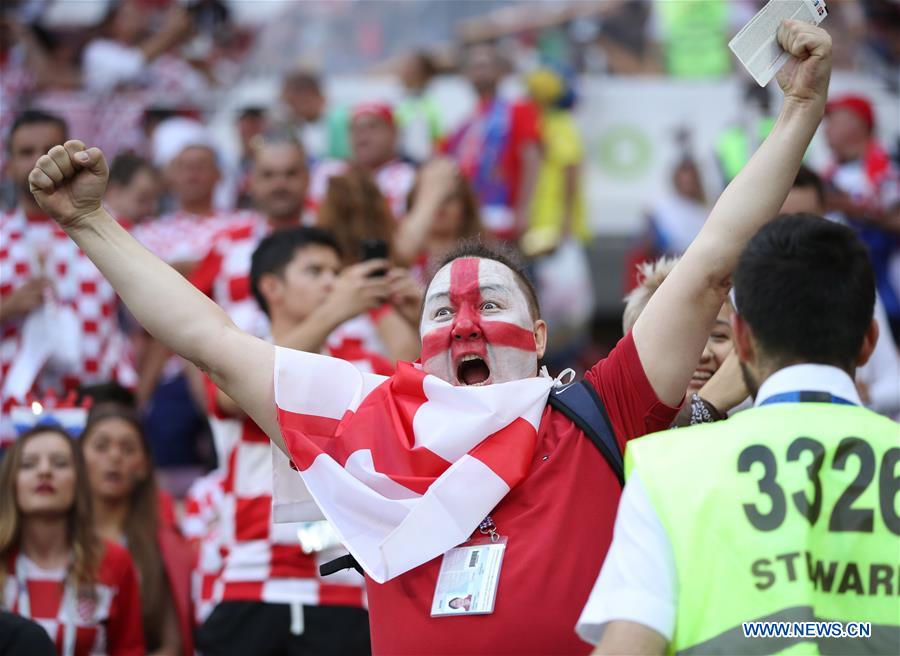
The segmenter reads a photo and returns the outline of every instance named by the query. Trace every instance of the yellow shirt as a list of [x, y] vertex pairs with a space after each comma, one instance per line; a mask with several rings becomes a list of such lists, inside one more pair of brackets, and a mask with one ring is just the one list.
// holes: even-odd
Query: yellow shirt
[[[559, 231], [562, 226], [565, 203], [565, 171], [568, 167], [581, 164], [584, 155], [582, 139], [571, 113], [567, 111], [553, 110], [545, 110], [541, 118], [541, 132], [543, 144], [543, 158], [539, 172], [532, 201], [530, 229], [534, 229]], [[583, 190], [579, 184], [573, 206], [572, 234], [582, 241], [587, 241], [591, 235], [587, 225]]]

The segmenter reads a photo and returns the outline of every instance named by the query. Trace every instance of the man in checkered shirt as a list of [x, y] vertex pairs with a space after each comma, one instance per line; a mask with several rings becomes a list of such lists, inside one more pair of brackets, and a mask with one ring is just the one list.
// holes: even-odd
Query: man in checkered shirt
[[11, 405], [23, 402], [28, 392], [42, 398], [51, 392], [59, 396], [82, 385], [114, 380], [127, 387], [135, 387], [137, 380], [128, 339], [122, 330], [117, 315], [118, 299], [113, 289], [94, 266], [55, 223], [40, 210], [28, 188], [27, 176], [40, 155], [49, 147], [67, 137], [67, 126], [59, 117], [31, 109], [20, 114], [13, 123], [6, 144], [8, 160], [7, 171], [16, 187], [18, 204], [13, 211], [0, 215], [0, 382], [0, 447], [15, 438], [8, 412]]
[[247, 213], [215, 235], [208, 252], [190, 276], [191, 282], [224, 309], [238, 326], [256, 336], [264, 338], [269, 336], [269, 321], [251, 295], [249, 278], [251, 256], [261, 240], [273, 231], [300, 226], [308, 179], [305, 153], [299, 143], [289, 135], [274, 134], [264, 136], [261, 143], [255, 148], [250, 178], [251, 194], [259, 213]]
[[211, 136], [203, 125], [188, 119], [174, 118], [159, 125], [154, 134], [154, 163], [161, 168], [177, 206], [176, 210], [137, 227], [134, 231], [134, 236], [159, 257], [182, 272], [190, 272], [207, 253], [212, 239], [217, 233], [249, 217], [249, 212], [217, 208], [214, 201], [217, 187], [222, 177], [217, 153]]
[[[220, 461], [225, 462], [215, 535], [200, 540], [205, 559], [200, 563], [205, 575], [199, 582], [197, 600], [206, 608], [215, 605], [198, 632], [198, 647], [206, 653], [249, 653], [256, 650], [284, 653], [306, 653], [316, 645], [330, 645], [323, 653], [357, 653], [369, 651], [368, 618], [364, 610], [363, 579], [352, 571], [320, 579], [317, 567], [345, 552], [331, 547], [304, 554], [298, 546], [298, 535], [324, 536], [322, 527], [295, 523], [273, 523], [272, 497], [279, 471], [290, 472], [290, 465], [283, 453], [273, 450], [265, 434], [232, 400], [208, 382], [210, 421]], [[263, 239], [253, 254], [249, 275], [250, 293], [271, 321], [271, 338], [275, 343], [345, 358], [364, 371], [389, 375], [394, 369], [388, 360], [361, 350], [336, 353], [325, 346], [326, 337], [344, 320], [380, 305], [390, 294], [387, 277], [371, 277], [372, 271], [386, 266], [386, 261], [369, 261], [341, 271], [341, 259], [334, 236], [320, 228], [296, 227], [279, 230]], [[305, 550], [313, 541], [300, 538]]]
[[313, 170], [307, 209], [310, 214], [317, 214], [328, 188], [328, 182], [331, 177], [342, 174], [352, 165], [370, 173], [387, 202], [395, 218], [400, 219], [406, 214], [408, 197], [415, 182], [417, 171], [415, 165], [397, 157], [397, 132], [392, 107], [382, 103], [361, 103], [352, 110], [350, 121], [350, 138], [352, 155], [350, 161], [336, 160], [326, 160], [317, 164]]

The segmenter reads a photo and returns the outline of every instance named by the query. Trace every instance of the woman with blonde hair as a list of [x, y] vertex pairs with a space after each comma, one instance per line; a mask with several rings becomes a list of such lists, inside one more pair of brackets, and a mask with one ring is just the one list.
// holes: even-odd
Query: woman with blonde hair
[[128, 407], [115, 403], [102, 403], [93, 408], [79, 443], [86, 466], [93, 506], [97, 511], [94, 516], [94, 525], [98, 535], [105, 539], [125, 546], [133, 558], [139, 577], [143, 612], [142, 617], [147, 653], [159, 655], [193, 654], [190, 594], [191, 555], [189, 547], [173, 528], [161, 520], [158, 508], [160, 497], [154, 475], [149, 443], [138, 418]]
[[140, 598], [135, 570], [128, 552], [117, 544], [99, 539], [94, 530], [91, 498], [84, 463], [79, 450], [65, 430], [51, 426], [38, 426], [24, 433], [6, 452], [0, 467], [0, 586], [4, 609], [35, 620], [45, 628], [62, 656], [84, 656], [100, 652], [126, 656], [144, 653]]

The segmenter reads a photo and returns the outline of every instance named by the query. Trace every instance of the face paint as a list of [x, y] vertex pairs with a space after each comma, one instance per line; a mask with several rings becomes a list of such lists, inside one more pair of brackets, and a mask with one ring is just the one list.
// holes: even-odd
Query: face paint
[[480, 385], [503, 382], [534, 376], [537, 363], [534, 325], [525, 296], [510, 269], [497, 261], [475, 258], [461, 258], [440, 269], [429, 288], [421, 327], [422, 341], [422, 359], [425, 371], [457, 385]]

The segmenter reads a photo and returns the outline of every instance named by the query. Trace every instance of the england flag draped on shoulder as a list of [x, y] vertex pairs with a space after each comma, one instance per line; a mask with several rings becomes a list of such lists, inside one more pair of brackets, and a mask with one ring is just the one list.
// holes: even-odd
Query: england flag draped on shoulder
[[360, 372], [350, 363], [325, 356], [277, 348], [275, 371], [275, 395], [279, 424], [293, 462], [303, 479], [286, 477], [283, 470], [276, 476], [275, 519], [298, 519], [278, 507], [303, 498], [302, 485], [340, 535], [342, 541], [372, 579], [380, 583], [413, 569], [466, 540], [490, 511], [525, 476], [532, 461], [540, 421], [553, 380], [546, 376], [481, 387], [455, 387], [411, 364], [401, 363], [392, 378]]

